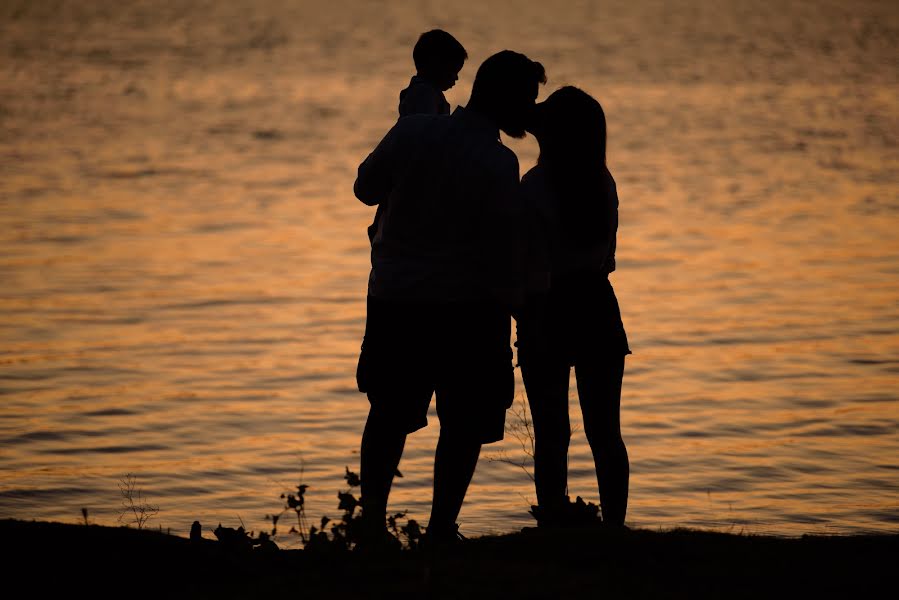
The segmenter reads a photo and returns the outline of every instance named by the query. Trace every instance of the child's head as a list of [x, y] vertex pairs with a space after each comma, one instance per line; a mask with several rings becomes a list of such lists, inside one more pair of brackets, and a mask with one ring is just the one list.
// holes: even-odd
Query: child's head
[[444, 91], [451, 89], [458, 78], [458, 74], [468, 57], [465, 49], [453, 36], [443, 30], [435, 29], [422, 34], [415, 45], [413, 51], [413, 58], [418, 75], [426, 79]]

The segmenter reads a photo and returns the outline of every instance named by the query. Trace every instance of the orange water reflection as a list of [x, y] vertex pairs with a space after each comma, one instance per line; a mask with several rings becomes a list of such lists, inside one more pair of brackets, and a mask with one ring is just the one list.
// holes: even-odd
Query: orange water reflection
[[[355, 166], [394, 119], [396, 93], [408, 76], [407, 46], [415, 33], [383, 39], [382, 31], [415, 32], [425, 28], [420, 16], [387, 16], [361, 4], [352, 16], [256, 1], [252, 12], [278, 21], [298, 14], [314, 26], [267, 51], [248, 44], [239, 2], [135, 24], [128, 4], [77, 28], [68, 14], [1, 18], [0, 135], [0, 396], [0, 512], [4, 516], [75, 521], [86, 505], [97, 522], [115, 522], [119, 500], [116, 482], [127, 472], [137, 473], [148, 497], [161, 506], [159, 523], [185, 534], [193, 519], [262, 528], [304, 466], [312, 515], [334, 513], [344, 465], [354, 467], [367, 401], [354, 390], [355, 359], [363, 330], [370, 212], [350, 195]], [[635, 354], [627, 360], [622, 423], [632, 458], [631, 522], [639, 526], [691, 526], [789, 534], [895, 529], [899, 516], [899, 402], [899, 245], [896, 200], [899, 122], [894, 39], [864, 45], [833, 30], [836, 8], [760, 7], [746, 20], [738, 3], [724, 3], [711, 23], [690, 24], [672, 8], [665, 36], [654, 30], [664, 3], [636, 1], [601, 23], [585, 6], [559, 8], [557, 26], [549, 28], [540, 7], [463, 5], [454, 23], [472, 58], [449, 100], [463, 102], [477, 63], [507, 39], [547, 63], [551, 86], [574, 82], [601, 98], [610, 122], [610, 165], [622, 193], [619, 270], [613, 277]], [[476, 533], [527, 526], [531, 485], [521, 470], [483, 459], [462, 516], [464, 531]], [[396, 508], [427, 516], [435, 426], [411, 437], [392, 500]], [[571, 442], [571, 492], [596, 500], [592, 461], [581, 432]], [[826, 61], [795, 39], [785, 11], [815, 40], [836, 38], [844, 54]], [[734, 57], [710, 35], [686, 35], [695, 29], [756, 41], [756, 51]], [[531, 139], [509, 142], [526, 170], [537, 156]], [[854, 20], [883, 21], [878, 3], [860, 3]], [[484, 453], [517, 452], [514, 440]], [[791, 58], [773, 58], [787, 44]]]

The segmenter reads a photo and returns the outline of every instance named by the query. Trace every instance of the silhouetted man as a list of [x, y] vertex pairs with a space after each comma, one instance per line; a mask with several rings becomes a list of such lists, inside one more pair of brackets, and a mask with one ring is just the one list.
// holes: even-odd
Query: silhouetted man
[[361, 445], [362, 504], [369, 542], [385, 539], [386, 505], [392, 481], [402, 454], [407, 434], [424, 427], [431, 396], [436, 392], [440, 434], [435, 458], [433, 503], [427, 536], [436, 542], [456, 539], [455, 523], [477, 462], [481, 445], [503, 439], [505, 411], [512, 403], [514, 382], [509, 344], [511, 307], [520, 299], [520, 242], [523, 230], [515, 197], [519, 181], [518, 158], [500, 142], [499, 131], [521, 138], [545, 75], [543, 66], [516, 52], [504, 51], [489, 57], [478, 70], [468, 105], [448, 116], [418, 115], [401, 119], [360, 166], [353, 192], [366, 205], [381, 205], [382, 214], [373, 237], [365, 335], [357, 376], [360, 391], [367, 393], [371, 405]]

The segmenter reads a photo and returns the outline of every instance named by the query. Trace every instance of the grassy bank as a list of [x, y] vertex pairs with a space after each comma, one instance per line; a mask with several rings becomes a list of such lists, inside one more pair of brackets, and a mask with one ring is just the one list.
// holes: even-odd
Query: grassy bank
[[470, 540], [458, 549], [435, 558], [418, 553], [366, 556], [351, 554], [317, 555], [299, 550], [266, 552], [236, 550], [210, 540], [198, 542], [149, 530], [2, 520], [0, 530], [5, 547], [6, 592], [13, 586], [39, 598], [63, 593], [66, 597], [253, 598], [640, 598], [875, 597], [875, 589], [893, 590], [899, 555], [899, 535], [785, 538], [735, 535], [682, 530], [668, 532], [536, 531]]

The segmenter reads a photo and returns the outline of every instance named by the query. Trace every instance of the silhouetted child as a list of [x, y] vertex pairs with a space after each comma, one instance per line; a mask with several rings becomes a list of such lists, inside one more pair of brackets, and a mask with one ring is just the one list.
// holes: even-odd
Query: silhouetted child
[[449, 114], [450, 107], [443, 93], [454, 86], [468, 54], [463, 46], [450, 34], [442, 30], [436, 29], [421, 34], [413, 50], [413, 59], [417, 73], [411, 79], [408, 87], [400, 92], [399, 113], [400, 117], [416, 114]]
[[[413, 49], [413, 59], [417, 73], [411, 79], [408, 87], [401, 91], [398, 110], [400, 118], [411, 115], [420, 114], [449, 115], [450, 107], [443, 92], [453, 87], [468, 55], [464, 47], [450, 34], [442, 30], [436, 29], [422, 33]], [[372, 224], [367, 228], [370, 241], [374, 239], [383, 207], [379, 204]]]

